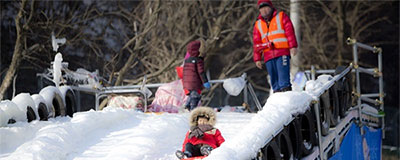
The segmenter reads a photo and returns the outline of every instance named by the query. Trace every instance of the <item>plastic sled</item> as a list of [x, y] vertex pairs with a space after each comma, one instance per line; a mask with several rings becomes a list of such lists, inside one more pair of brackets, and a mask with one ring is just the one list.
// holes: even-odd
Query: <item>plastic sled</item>
[[200, 160], [208, 156], [198, 156], [196, 157], [192, 157], [184, 159], [181, 160]]

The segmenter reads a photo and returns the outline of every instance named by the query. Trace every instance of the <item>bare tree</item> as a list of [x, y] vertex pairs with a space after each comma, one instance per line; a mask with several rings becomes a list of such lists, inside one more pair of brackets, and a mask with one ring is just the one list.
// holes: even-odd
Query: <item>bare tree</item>
[[6, 91], [9, 87], [18, 68], [21, 60], [21, 58], [23, 55], [23, 43], [24, 39], [23, 32], [23, 23], [22, 25], [21, 20], [23, 17], [23, 13], [27, 2], [28, 1], [25, 0], [21, 1], [17, 16], [15, 17], [16, 33], [17, 34], [16, 41], [14, 49], [13, 56], [11, 64], [7, 70], [5, 78], [4, 78], [0, 88], [0, 100], [3, 99], [4, 95]]
[[301, 14], [303, 39], [302, 38], [303, 52], [308, 58], [304, 60], [304, 68], [310, 68], [310, 65], [315, 65], [319, 68], [327, 69], [330, 68], [334, 68], [338, 65], [343, 65], [351, 62], [351, 49], [347, 46], [346, 41], [347, 37], [351, 37], [364, 42], [368, 42], [374, 44], [387, 44], [393, 42], [387, 41], [373, 42], [369, 41], [374, 38], [376, 32], [383, 30], [376, 26], [380, 23], [386, 23], [390, 24], [387, 15], [377, 14], [370, 14], [373, 13], [383, 13], [384, 6], [389, 4], [386, 2], [342, 1], [319, 1], [313, 2], [302, 2]]

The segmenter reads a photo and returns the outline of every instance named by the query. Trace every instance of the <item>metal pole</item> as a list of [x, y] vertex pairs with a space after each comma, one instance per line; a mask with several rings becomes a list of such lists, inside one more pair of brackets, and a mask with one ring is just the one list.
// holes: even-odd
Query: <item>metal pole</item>
[[[354, 64], [354, 68], [356, 72], [356, 89], [357, 105], [359, 121], [359, 124], [362, 124], [362, 120], [361, 101], [360, 81], [359, 70], [358, 60], [357, 45], [355, 42], [353, 45], [353, 52]], [[363, 127], [360, 127], [360, 132], [362, 136], [364, 133]]]
[[312, 80], [315, 80], [316, 78], [316, 74], [315, 76], [316, 71], [315, 73], [315, 68], [312, 64], [311, 69], [311, 76]]
[[318, 102], [313, 102], [315, 103], [314, 105], [315, 115], [317, 122], [318, 139], [319, 143], [319, 155], [321, 160], [324, 160], [325, 158], [323, 149], [322, 138], [321, 128], [320, 117]]
[[249, 104], [248, 101], [248, 82], [246, 82], [243, 92], [244, 92], [243, 96], [244, 94], [244, 103]]
[[242, 76], [243, 76], [245, 81], [245, 85], [243, 89], [243, 99], [244, 103], [249, 104], [248, 101], [248, 91], [247, 90], [248, 86], [246, 85], [248, 85], [247, 78], [247, 73], [243, 73]]
[[255, 92], [251, 84], [252, 83], [247, 83], [249, 84], [248, 88], [249, 86], [248, 90], [249, 88], [250, 93], [253, 98], [253, 100], [254, 100], [257, 107], [260, 112], [262, 109], [263, 109], [260, 102], [259, 101]]
[[96, 93], [95, 96], [95, 110], [98, 111], [99, 105], [99, 93]]
[[375, 51], [377, 49], [375, 48], [370, 46], [362, 43], [357, 42], [354, 44], [361, 48], [372, 51]]
[[357, 106], [360, 106], [361, 104], [361, 100], [359, 95], [361, 95], [360, 86], [360, 80], [359, 71], [358, 67], [359, 67], [358, 63], [358, 59], [357, 46], [355, 43], [353, 46], [353, 54], [354, 62], [354, 66], [356, 73], [356, 90], [357, 94], [356, 92], [357, 100]]
[[[384, 88], [383, 84], [383, 80], [382, 63], [382, 51], [383, 50], [379, 49], [378, 58], [378, 70], [380, 74], [379, 79], [379, 99], [381, 103], [380, 105], [380, 109], [383, 113], [384, 109], [384, 95], [383, 86]], [[383, 140], [385, 137], [385, 122], [383, 117], [382, 119], [382, 128], [383, 134], [382, 132]]]

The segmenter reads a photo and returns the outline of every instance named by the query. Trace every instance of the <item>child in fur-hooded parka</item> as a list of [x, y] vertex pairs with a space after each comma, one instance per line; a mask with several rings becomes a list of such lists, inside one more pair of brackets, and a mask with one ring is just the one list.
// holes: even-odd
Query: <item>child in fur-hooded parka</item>
[[189, 120], [190, 125], [190, 129], [187, 133], [182, 147], [182, 151], [177, 151], [177, 155], [179, 159], [198, 156], [206, 156], [214, 149], [218, 147], [225, 141], [220, 132], [217, 128], [213, 128], [216, 123], [216, 113], [212, 108], [208, 107], [198, 107], [192, 111]]

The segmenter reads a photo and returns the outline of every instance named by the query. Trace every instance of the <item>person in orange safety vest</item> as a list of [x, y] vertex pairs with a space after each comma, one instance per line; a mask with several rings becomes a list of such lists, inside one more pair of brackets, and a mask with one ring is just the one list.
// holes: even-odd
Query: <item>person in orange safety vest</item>
[[260, 13], [254, 25], [253, 32], [253, 59], [259, 69], [262, 69], [262, 55], [264, 58], [264, 62], [266, 63], [266, 67], [271, 79], [271, 86], [274, 92], [291, 91], [290, 74], [290, 56], [296, 54], [297, 43], [295, 34], [294, 29], [292, 23], [290, 19], [285, 13], [281, 11], [277, 11], [270, 0], [258, 0], [257, 6], [258, 6]]

